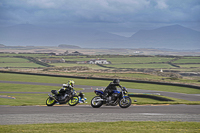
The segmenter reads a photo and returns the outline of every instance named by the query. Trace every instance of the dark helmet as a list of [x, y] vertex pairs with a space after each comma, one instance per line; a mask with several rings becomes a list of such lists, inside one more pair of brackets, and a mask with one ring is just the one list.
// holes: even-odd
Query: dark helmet
[[115, 83], [119, 84], [120, 82], [120, 80], [119, 79], [115, 79], [114, 78], [113, 83]]

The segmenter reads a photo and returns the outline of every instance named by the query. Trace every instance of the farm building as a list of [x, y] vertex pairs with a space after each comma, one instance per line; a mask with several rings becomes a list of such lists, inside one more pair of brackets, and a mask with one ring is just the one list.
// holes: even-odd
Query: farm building
[[70, 53], [67, 51], [62, 54], [59, 55], [73, 56], [78, 56], [83, 55], [83, 54], [77, 51]]
[[88, 64], [110, 64], [110, 62], [105, 59], [90, 59], [92, 60], [88, 61]]

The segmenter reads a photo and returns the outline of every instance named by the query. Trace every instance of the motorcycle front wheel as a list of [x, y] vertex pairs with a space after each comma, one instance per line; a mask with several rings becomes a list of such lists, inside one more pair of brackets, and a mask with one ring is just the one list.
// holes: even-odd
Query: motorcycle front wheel
[[68, 104], [71, 106], [74, 106], [78, 104], [79, 103], [79, 99], [78, 96], [74, 96], [69, 100]]
[[53, 98], [49, 97], [48, 97], [46, 101], [46, 105], [49, 106], [53, 106], [56, 102]]
[[119, 106], [122, 108], [128, 108], [131, 104], [132, 103], [131, 98], [127, 97], [123, 97], [125, 98], [121, 98], [119, 102]]
[[102, 106], [103, 105], [103, 101], [98, 101], [99, 99], [103, 99], [101, 97], [97, 96], [95, 96], [91, 101], [91, 106], [94, 108], [98, 108]]

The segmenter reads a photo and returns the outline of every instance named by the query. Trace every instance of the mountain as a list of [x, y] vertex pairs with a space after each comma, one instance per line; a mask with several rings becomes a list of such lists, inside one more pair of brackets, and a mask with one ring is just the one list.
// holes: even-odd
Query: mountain
[[22, 24], [8, 27], [0, 29], [0, 44], [12, 46], [57, 46], [61, 44], [73, 45], [84, 48], [155, 48], [176, 49], [180, 49], [189, 50], [200, 49], [200, 32], [178, 25], [173, 25], [159, 28], [151, 30], [140, 30], [130, 37], [124, 37], [106, 32], [101, 31], [94, 29], [79, 28], [75, 27], [60, 28], [56, 28], [42, 27], [34, 25], [28, 24]]
[[136, 33], [130, 37], [128, 42], [133, 44], [135, 47], [155, 48], [159, 48], [178, 49], [200, 49], [200, 32], [194, 30], [178, 25], [174, 25], [170, 26], [167, 26], [152, 30], [141, 30]]
[[81, 47], [73, 45], [61, 44], [57, 46], [61, 48], [76, 49], [80, 49]]
[[118, 41], [125, 39], [125, 37], [124, 37], [106, 32], [99, 31], [94, 29], [89, 29], [72, 27], [62, 28], [50, 28], [37, 26], [29, 24], [19, 24], [21, 25], [17, 25], [4, 28], [0, 29], [0, 43], [6, 45], [12, 45], [33, 46], [42, 46], [40, 45], [49, 46], [56, 46], [60, 44], [77, 45], [75, 46], [85, 47], [100, 48], [98, 47], [106, 46], [113, 42]]

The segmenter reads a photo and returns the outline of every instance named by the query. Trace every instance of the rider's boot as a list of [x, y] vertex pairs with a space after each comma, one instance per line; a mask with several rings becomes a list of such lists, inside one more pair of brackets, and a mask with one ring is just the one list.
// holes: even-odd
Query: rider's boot
[[102, 97], [102, 98], [105, 102], [107, 99], [108, 93], [105, 93]]

